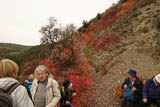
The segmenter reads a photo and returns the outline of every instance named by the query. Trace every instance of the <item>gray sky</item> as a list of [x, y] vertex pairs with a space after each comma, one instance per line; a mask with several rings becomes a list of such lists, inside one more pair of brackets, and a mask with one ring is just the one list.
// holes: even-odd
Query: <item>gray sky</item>
[[89, 21], [90, 20], [95, 17], [96, 17], [97, 13], [102, 13], [114, 3], [118, 2], [120, 0], [0, 0], [1, 1], [0, 6], [0, 42], [9, 43], [13, 43], [25, 45], [36, 45], [40, 44], [40, 38], [43, 36], [38, 32], [40, 28], [40, 27], [48, 24], [48, 20], [51, 16], [55, 17], [62, 26], [73, 23], [74, 25], [78, 27], [82, 26], [82, 21], [85, 20]]

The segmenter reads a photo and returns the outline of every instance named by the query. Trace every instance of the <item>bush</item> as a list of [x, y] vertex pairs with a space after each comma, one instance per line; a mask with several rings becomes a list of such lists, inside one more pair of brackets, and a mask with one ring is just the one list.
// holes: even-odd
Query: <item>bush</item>
[[99, 12], [96, 17], [97, 20], [100, 20], [101, 18], [101, 14]]
[[124, 3], [125, 2], [129, 0], [120, 0], [120, 2]]

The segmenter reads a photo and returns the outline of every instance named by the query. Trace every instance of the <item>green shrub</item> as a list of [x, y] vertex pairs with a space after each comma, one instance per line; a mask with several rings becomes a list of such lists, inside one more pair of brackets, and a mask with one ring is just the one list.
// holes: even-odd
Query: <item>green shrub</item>
[[100, 20], [101, 18], [101, 14], [99, 12], [96, 17], [97, 20]]

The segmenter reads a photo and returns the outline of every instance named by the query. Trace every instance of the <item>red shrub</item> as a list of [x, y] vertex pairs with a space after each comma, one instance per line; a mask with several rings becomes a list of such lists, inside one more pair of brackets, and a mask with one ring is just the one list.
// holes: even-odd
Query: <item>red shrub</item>
[[120, 39], [118, 35], [107, 36], [105, 35], [103, 36], [105, 37], [100, 40], [95, 44], [93, 45], [95, 46], [93, 46], [95, 50], [99, 50], [99, 51], [103, 50], [106, 46], [111, 46], [112, 45], [119, 44], [120, 43]]

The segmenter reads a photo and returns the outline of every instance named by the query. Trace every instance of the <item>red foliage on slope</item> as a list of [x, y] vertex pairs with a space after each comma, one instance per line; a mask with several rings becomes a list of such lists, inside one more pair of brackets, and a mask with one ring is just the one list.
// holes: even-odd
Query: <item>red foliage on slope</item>
[[[107, 10], [102, 14], [101, 15], [101, 19], [97, 21], [92, 21], [89, 28], [88, 27], [88, 32], [84, 35], [83, 33], [81, 36], [84, 41], [85, 41], [86, 45], [90, 45], [93, 41], [97, 39], [96, 34], [96, 30], [102, 30], [110, 24], [112, 23], [119, 18], [119, 17], [127, 12], [128, 12], [129, 9], [132, 8], [135, 3], [130, 1], [125, 2], [124, 4], [119, 7], [114, 7]], [[93, 45], [94, 49], [99, 50], [99, 51], [104, 49], [106, 45], [109, 46], [113, 44], [115, 44], [120, 43], [120, 39], [118, 35], [116, 34], [115, 34], [111, 36], [107, 36], [107, 35], [106, 31], [103, 35], [104, 35], [103, 39], [99, 40], [98, 42]]]
[[[58, 63], [53, 64], [49, 59], [45, 61], [45, 64], [50, 71], [56, 80], [61, 74], [58, 70], [57, 68], [58, 66], [57, 67]], [[53, 67], [55, 70], [53, 72]]]
[[92, 98], [91, 95], [92, 94], [88, 92], [90, 92], [88, 88], [88, 87], [92, 85], [93, 82], [92, 81], [91, 77], [85, 76], [81, 75], [83, 76], [76, 75], [72, 75], [70, 76], [70, 80], [73, 84], [73, 88], [74, 86], [77, 92], [77, 97], [75, 97], [75, 100], [74, 98], [73, 102], [76, 107], [83, 107], [88, 104], [85, 102], [88, 101], [88, 98], [84, 97], [87, 96], [91, 98]]
[[126, 2], [122, 5], [121, 9], [117, 11], [117, 13], [112, 16], [112, 14], [109, 18], [108, 16], [110, 13], [111, 9], [110, 8], [107, 12], [106, 10], [106, 13], [102, 14], [102, 21], [101, 19], [98, 23], [98, 25], [102, 27], [99, 27], [102, 29], [110, 24], [120, 17], [122, 15], [126, 13], [126, 11], [127, 13], [129, 9], [133, 7], [134, 3], [135, 2], [128, 1]]
[[92, 32], [88, 32], [85, 36], [84, 34], [84, 40], [86, 44], [87, 45], [88, 45], [94, 40], [95, 40], [96, 37], [95, 36], [94, 32], [90, 31]]
[[94, 47], [93, 45], [94, 49], [99, 51], [104, 50], [105, 47], [107, 46], [116, 45], [114, 44], [119, 44], [120, 43], [120, 39], [118, 35], [114, 34], [116, 35], [108, 36], [109, 35], [104, 35], [104, 37], [95, 44], [94, 43]]
[[[101, 19], [98, 21], [92, 22], [88, 29], [88, 32], [85, 34], [77, 34], [75, 38], [73, 38], [74, 42], [73, 49], [75, 55], [77, 59], [77, 66], [71, 69], [69, 69], [66, 71], [64, 72], [69, 72], [69, 76], [68, 74], [66, 78], [65, 76], [60, 82], [62, 82], [67, 79], [71, 81], [73, 84], [73, 86], [77, 92], [77, 96], [73, 99], [74, 106], [77, 107], [84, 107], [88, 105], [91, 106], [89, 103], [94, 100], [92, 96], [92, 92], [90, 88], [92, 86], [93, 82], [92, 78], [89, 73], [91, 69], [89, 63], [91, 60], [89, 57], [88, 59], [81, 56], [83, 48], [82, 50], [81, 44], [85, 43], [87, 46], [97, 39], [96, 36], [96, 30], [102, 30], [107, 26], [113, 22], [117, 19], [122, 15], [126, 13], [134, 4], [134, 2], [132, 2], [128, 1], [123, 4], [121, 8], [118, 8], [121, 10], [117, 10], [114, 14], [110, 15], [109, 15], [112, 10], [111, 9], [113, 8], [107, 10], [104, 14], [101, 15]], [[108, 32], [104, 32], [103, 36], [99, 41], [94, 43], [93, 46], [94, 49], [100, 51], [106, 49], [106, 47], [118, 44], [121, 42], [119, 37], [117, 34], [111, 35], [108, 34]], [[54, 72], [51, 73], [53, 74], [55, 78], [61, 77], [62, 75], [61, 71], [59, 71], [59, 67], [60, 67], [58, 63], [52, 64], [51, 61], [47, 60], [45, 64], [51, 71], [54, 67]], [[65, 48], [64, 49], [64, 58], [68, 58], [68, 57], [72, 56], [72, 51]], [[105, 67], [104, 66], [108, 64], [106, 62], [102, 67], [101, 69], [105, 69]]]
[[[62, 84], [64, 80], [70, 80], [73, 84], [73, 86], [75, 89], [77, 93], [77, 96], [73, 98], [73, 102], [74, 106], [79, 107], [86, 107], [84, 106], [89, 105], [88, 98], [89, 97], [91, 98], [89, 99], [93, 101], [92, 95], [90, 87], [93, 83], [91, 76], [89, 74], [90, 69], [89, 64], [89, 63], [91, 60], [90, 58], [86, 59], [83, 59], [83, 58], [79, 60], [79, 66], [78, 64], [77, 68], [71, 69], [68, 70], [70, 71], [64, 71], [65, 72], [69, 72], [69, 75], [66, 77], [62, 78], [63, 80], [59, 80], [60, 84]], [[52, 71], [53, 71], [52, 74], [53, 74], [55, 79], [58, 80], [56, 79], [63, 76], [62, 73], [63, 71], [58, 71], [58, 70], [60, 66], [55, 66], [58, 64], [53, 64], [50, 60], [46, 60], [45, 64], [51, 72]], [[71, 54], [67, 54], [65, 55], [69, 55]], [[68, 52], [67, 49], [66, 51]], [[53, 70], [54, 68], [54, 71]]]

